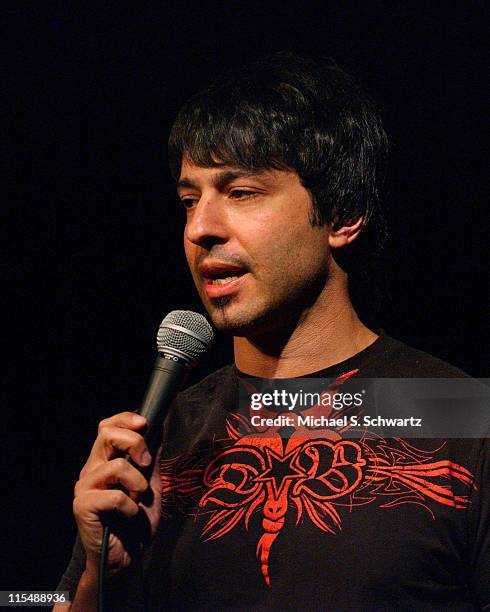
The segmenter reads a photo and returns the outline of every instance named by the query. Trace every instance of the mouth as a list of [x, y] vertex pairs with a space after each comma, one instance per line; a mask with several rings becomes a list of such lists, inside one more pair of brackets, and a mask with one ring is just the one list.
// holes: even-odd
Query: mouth
[[206, 294], [210, 298], [219, 298], [233, 294], [238, 290], [249, 273], [246, 269], [226, 264], [217, 263], [215, 264], [207, 264], [200, 267], [200, 272], [204, 282], [203, 286]]

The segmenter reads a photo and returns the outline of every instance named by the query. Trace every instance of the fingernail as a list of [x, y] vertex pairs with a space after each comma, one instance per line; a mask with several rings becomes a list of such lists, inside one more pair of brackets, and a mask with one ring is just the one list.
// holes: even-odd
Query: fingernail
[[141, 459], [142, 464], [146, 466], [150, 464], [151, 462], [151, 456], [148, 451], [145, 450], [142, 454]]
[[134, 415], [133, 415], [131, 419], [132, 423], [137, 424], [141, 424], [145, 422], [145, 418], [140, 415], [136, 414]]

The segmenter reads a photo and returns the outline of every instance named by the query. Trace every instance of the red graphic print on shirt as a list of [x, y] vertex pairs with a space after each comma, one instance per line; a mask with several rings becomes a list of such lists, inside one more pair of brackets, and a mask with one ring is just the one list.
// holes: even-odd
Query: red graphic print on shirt
[[[173, 508], [195, 515], [204, 515], [207, 519], [201, 535], [205, 541], [219, 539], [240, 526], [247, 529], [252, 516], [260, 512], [262, 533], [256, 547], [256, 553], [266, 585], [270, 585], [269, 560], [271, 548], [287, 521], [298, 526], [305, 520], [310, 520], [319, 530], [331, 534], [338, 532], [342, 525], [342, 511], [378, 501], [380, 508], [391, 508], [403, 504], [419, 504], [435, 517], [428, 503], [430, 500], [461, 510], [468, 505], [468, 494], [458, 495], [453, 490], [458, 482], [468, 489], [473, 486], [473, 475], [461, 465], [437, 457], [444, 445], [429, 452], [419, 449], [402, 439], [385, 440], [366, 432], [360, 440], [343, 440], [339, 430], [306, 428], [295, 423], [286, 439], [276, 427], [252, 427], [249, 417], [236, 413], [229, 413], [226, 440], [219, 440], [222, 447], [161, 461], [163, 511], [167, 513]], [[330, 390], [336, 389], [356, 371], [339, 378], [330, 385]], [[319, 413], [316, 406], [302, 413]]]

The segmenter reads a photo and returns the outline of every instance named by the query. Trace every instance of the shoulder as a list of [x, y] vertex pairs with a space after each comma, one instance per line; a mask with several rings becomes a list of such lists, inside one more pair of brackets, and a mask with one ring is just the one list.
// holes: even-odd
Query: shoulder
[[428, 353], [408, 345], [390, 336], [384, 334], [379, 337], [377, 349], [373, 354], [369, 364], [375, 371], [375, 375], [380, 377], [419, 378], [461, 378], [470, 377], [464, 371]]

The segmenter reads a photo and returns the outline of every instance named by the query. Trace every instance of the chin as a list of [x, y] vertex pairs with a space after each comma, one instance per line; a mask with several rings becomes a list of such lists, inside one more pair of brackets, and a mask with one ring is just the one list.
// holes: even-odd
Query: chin
[[265, 334], [279, 330], [286, 325], [286, 318], [276, 311], [268, 309], [263, 311], [257, 310], [252, 312], [246, 309], [234, 308], [232, 303], [233, 297], [227, 298], [216, 299], [208, 310], [209, 315], [217, 331], [239, 337], [252, 337]]
[[247, 332], [253, 324], [255, 317], [250, 313], [246, 313], [235, 304], [233, 304], [234, 296], [227, 296], [217, 299], [213, 299], [211, 303], [205, 304], [207, 311], [216, 330], [222, 333], [234, 335], [247, 335]]

